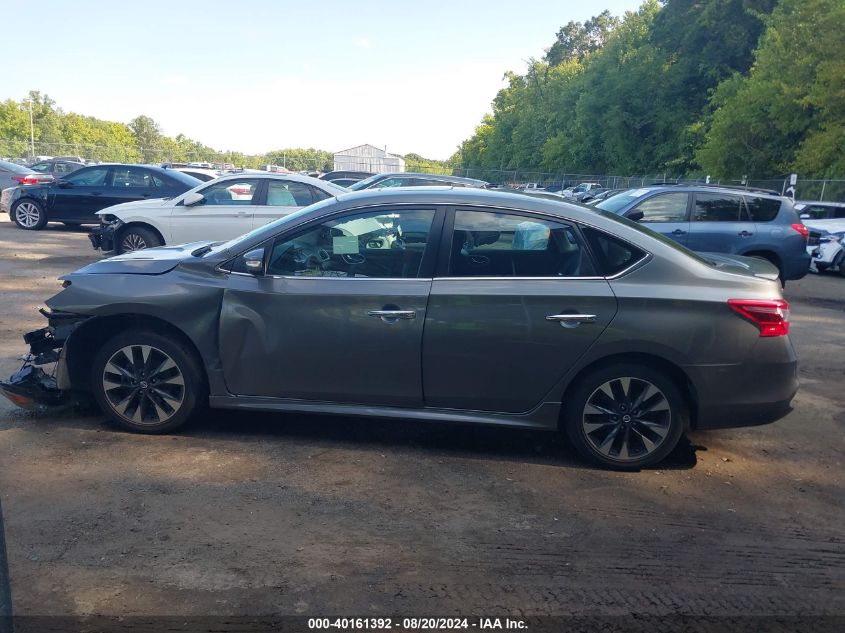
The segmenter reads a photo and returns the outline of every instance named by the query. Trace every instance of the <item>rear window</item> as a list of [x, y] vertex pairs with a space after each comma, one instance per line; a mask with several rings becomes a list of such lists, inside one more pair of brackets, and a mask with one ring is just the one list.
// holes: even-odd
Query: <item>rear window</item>
[[769, 222], [775, 219], [781, 207], [781, 201], [776, 199], [757, 197], [746, 197], [746, 202], [752, 221], [759, 222]]

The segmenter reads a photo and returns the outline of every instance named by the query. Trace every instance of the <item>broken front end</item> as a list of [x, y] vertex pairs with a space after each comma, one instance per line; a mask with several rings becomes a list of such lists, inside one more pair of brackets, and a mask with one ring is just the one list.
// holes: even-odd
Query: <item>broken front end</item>
[[64, 403], [70, 388], [70, 382], [65, 355], [66, 343], [75, 329], [90, 317], [58, 311], [50, 311], [42, 308], [38, 311], [48, 319], [48, 326], [25, 334], [23, 339], [30, 347], [30, 351], [24, 358], [23, 366], [6, 381], [0, 381], [0, 392], [16, 405], [26, 408], [59, 406]]

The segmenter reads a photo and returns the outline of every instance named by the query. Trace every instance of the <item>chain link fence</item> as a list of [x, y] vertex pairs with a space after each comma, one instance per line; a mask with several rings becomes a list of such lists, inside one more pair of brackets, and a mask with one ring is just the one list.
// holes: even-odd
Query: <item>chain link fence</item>
[[[236, 167], [266, 168], [271, 161], [264, 155], [246, 155], [234, 152], [221, 152], [213, 153], [185, 148], [140, 148], [136, 146], [110, 146], [91, 143], [51, 143], [35, 142], [34, 149], [28, 141], [0, 139], [0, 158], [28, 164], [42, 157], [75, 157], [94, 162], [144, 163], [149, 164], [176, 163], [206, 163], [209, 167], [221, 169]], [[409, 159], [406, 163], [406, 171], [458, 176], [482, 180], [496, 185], [513, 186], [535, 183], [539, 186], [565, 188], [587, 182], [611, 189], [625, 189], [665, 183], [705, 183], [707, 179], [701, 175], [677, 175], [666, 172], [634, 175], [622, 175], [568, 172], [564, 171], [514, 170], [453, 167], [434, 164], [428, 161], [419, 164]], [[845, 179], [798, 179], [794, 199], [828, 201], [845, 201]], [[710, 179], [710, 184], [722, 184], [738, 187], [766, 189], [781, 194], [788, 194], [789, 176], [766, 179]], [[299, 167], [309, 171], [320, 171], [323, 165], [316, 159]], [[365, 172], [368, 164], [362, 163], [360, 170]]]

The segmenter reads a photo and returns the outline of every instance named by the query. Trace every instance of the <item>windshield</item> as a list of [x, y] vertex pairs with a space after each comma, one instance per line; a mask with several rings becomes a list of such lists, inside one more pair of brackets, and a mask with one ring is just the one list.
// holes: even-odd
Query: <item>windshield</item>
[[713, 266], [713, 262], [673, 240], [660, 233], [616, 213], [600, 210], [598, 205], [592, 208], [596, 213], [610, 220], [624, 225], [634, 229], [659, 241], [665, 245], [677, 251], [685, 254], [700, 262]]
[[348, 190], [355, 191], [367, 188], [373, 183], [383, 178], [384, 176], [380, 174], [375, 175], [370, 177], [359, 181], [355, 183], [348, 187]]
[[637, 200], [650, 191], [642, 188], [640, 189], [633, 189], [622, 192], [605, 199], [596, 205], [595, 208], [602, 209], [609, 212], [616, 213], [631, 203]]

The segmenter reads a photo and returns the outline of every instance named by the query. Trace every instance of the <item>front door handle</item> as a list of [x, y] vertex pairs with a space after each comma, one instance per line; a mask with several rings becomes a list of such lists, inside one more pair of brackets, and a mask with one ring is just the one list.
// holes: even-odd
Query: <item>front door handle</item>
[[558, 322], [564, 327], [569, 328], [577, 327], [582, 323], [594, 323], [596, 320], [596, 315], [590, 314], [555, 314], [544, 317], [547, 321]]
[[672, 231], [672, 234], [678, 236], [683, 235], [687, 233], [687, 231], [680, 229], [674, 229], [676, 230]]
[[405, 320], [415, 319], [416, 315], [416, 311], [412, 310], [403, 310], [383, 309], [381, 310], [372, 310], [368, 311], [368, 315], [374, 317], [381, 318], [383, 321], [391, 323], [400, 319]]
[[738, 233], [738, 235], [742, 237], [749, 237], [753, 235], [753, 232], [750, 232], [746, 230], [744, 230]]

